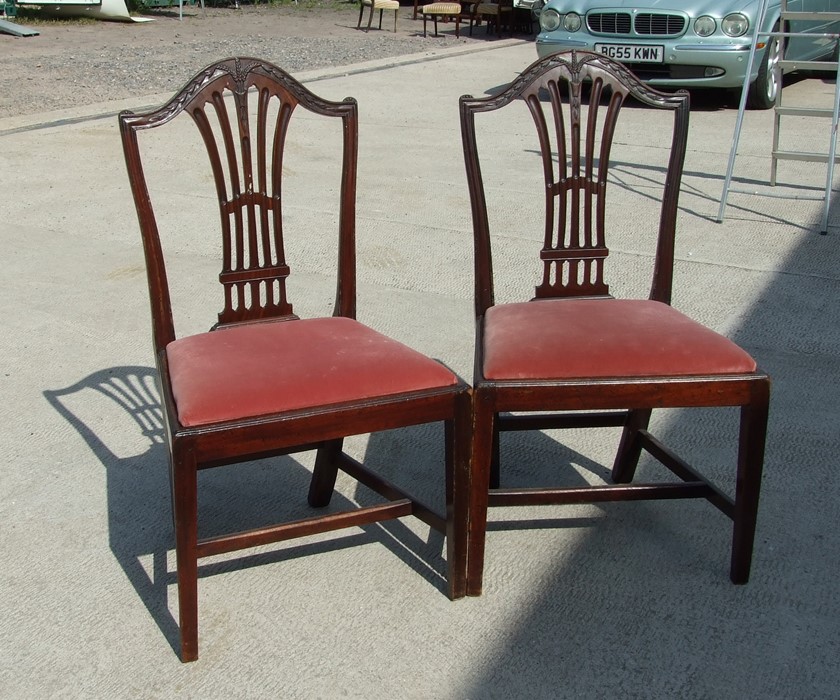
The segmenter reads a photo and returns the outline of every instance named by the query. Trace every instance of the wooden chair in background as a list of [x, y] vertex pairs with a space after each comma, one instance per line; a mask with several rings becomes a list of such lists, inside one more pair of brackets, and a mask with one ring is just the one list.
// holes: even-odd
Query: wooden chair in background
[[397, 16], [400, 5], [398, 0], [361, 0], [357, 29], [361, 27], [364, 9], [366, 6], [370, 9], [366, 30], [364, 31], [368, 32], [371, 26], [374, 13], [377, 9], [379, 12], [379, 21], [378, 28], [382, 30], [382, 21], [384, 11], [394, 11], [394, 33], [396, 33], [397, 27]]
[[486, 24], [486, 30], [488, 34], [494, 31], [499, 37], [504, 26], [512, 36], [513, 28], [513, 0], [499, 0], [492, 2], [485, 0], [480, 0], [472, 5], [469, 28], [469, 35], [472, 36], [473, 27], [479, 25], [483, 20]]
[[427, 21], [430, 17], [433, 20], [435, 37], [439, 36], [438, 31], [438, 20], [442, 19], [447, 22], [451, 20], [455, 22], [455, 34], [456, 38], [460, 38], [460, 24], [462, 12], [462, 5], [458, 2], [433, 2], [420, 7], [420, 11], [423, 17], [423, 36], [427, 37]]

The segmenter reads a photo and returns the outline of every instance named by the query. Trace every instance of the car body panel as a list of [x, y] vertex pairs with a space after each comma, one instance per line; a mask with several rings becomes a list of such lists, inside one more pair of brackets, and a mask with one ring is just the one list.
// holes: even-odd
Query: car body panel
[[[602, 52], [624, 62], [644, 80], [658, 86], [735, 88], [742, 86], [760, 8], [759, 0], [549, 0], [540, 11], [540, 15], [551, 9], [563, 15], [574, 11], [582, 17], [582, 26], [578, 31], [570, 32], [560, 28], [551, 32], [541, 29], [536, 41], [538, 56], [544, 56], [561, 50], [574, 49]], [[785, 52], [785, 60], [802, 61], [817, 60], [831, 56], [835, 50], [836, 39], [817, 34], [840, 33], [840, 22], [810, 21], [791, 21], [788, 31], [816, 34], [806, 37], [789, 37]], [[788, 0], [787, 11], [820, 12], [840, 12], [840, 0]], [[732, 13], [741, 13], [750, 21], [746, 35], [735, 38], [727, 36], [721, 29], [721, 19]], [[716, 22], [715, 33], [703, 38], [694, 32], [694, 22], [700, 16], [711, 16]], [[779, 18], [780, 4], [771, 0], [761, 32], [772, 32]], [[757, 58], [752, 72], [751, 81], [757, 77], [760, 62]]]

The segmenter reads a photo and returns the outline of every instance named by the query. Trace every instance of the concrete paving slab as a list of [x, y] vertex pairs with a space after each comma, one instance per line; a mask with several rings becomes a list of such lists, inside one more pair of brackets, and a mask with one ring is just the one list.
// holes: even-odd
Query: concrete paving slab
[[[444, 594], [443, 541], [409, 520], [259, 549], [242, 559], [214, 558], [200, 567], [200, 660], [183, 666], [177, 658], [175, 575], [165, 452], [158, 418], [142, 254], [114, 116], [118, 109], [160, 103], [169, 95], [0, 122], [0, 170], [5, 184], [0, 227], [6, 258], [1, 288], [7, 311], [0, 339], [4, 467], [0, 472], [3, 574], [0, 578], [0, 697], [567, 698], [833, 698], [840, 683], [838, 488], [840, 340], [837, 207], [827, 236], [819, 236], [820, 203], [738, 196], [722, 224], [715, 221], [736, 112], [701, 96], [694, 108], [680, 213], [674, 305], [743, 344], [774, 377], [770, 431], [752, 581], [742, 588], [728, 583], [729, 522], [704, 503], [640, 503], [492, 512], [483, 597], [451, 603]], [[513, 40], [483, 51], [384, 62], [298, 76], [325, 98], [357, 97], [361, 115], [358, 215], [360, 319], [472, 376], [471, 226], [458, 129], [457, 97], [486, 94], [510, 81], [535, 58], [532, 44]], [[217, 244], [206, 235], [215, 218], [186, 129], [180, 143], [150, 166], [166, 178], [156, 194], [164, 202], [182, 333], [204, 329], [213, 321], [217, 303], [212, 284]], [[210, 532], [303, 513], [310, 456], [304, 455], [208, 474], [201, 484], [202, 523]], [[609, 195], [626, 220], [611, 239], [614, 260], [629, 271], [610, 281], [618, 292], [639, 292], [651, 263], [645, 197], [663, 151], [654, 131], [631, 113], [623, 141], [629, 150]], [[293, 165], [303, 182], [292, 193], [288, 221], [303, 239], [292, 249], [293, 300], [301, 314], [325, 313], [332, 290], [333, 260], [324, 232], [334, 230], [320, 167], [301, 157]], [[499, 151], [485, 162], [498, 236], [526, 261], [541, 233], [527, 153], [516, 139], [529, 125], [514, 118], [485, 132]], [[514, 435], [503, 445], [515, 482], [553, 474], [557, 463], [572, 481], [603, 473], [615, 443], [615, 431]], [[441, 501], [441, 432], [434, 426], [353, 439], [351, 450], [429, 500]], [[676, 411], [657, 416], [655, 427], [731, 489], [735, 412]], [[769, 114], [748, 114], [735, 179], [765, 182], [769, 173]], [[818, 80], [800, 80], [786, 89], [814, 102], [833, 89]], [[342, 479], [334, 509], [372, 496]], [[536, 268], [517, 262], [502, 292], [530, 283]], [[810, 169], [786, 175], [794, 186], [822, 186], [823, 175]], [[113, 399], [117, 393], [136, 402], [130, 411]], [[528, 529], [505, 524], [505, 519], [534, 521]]]

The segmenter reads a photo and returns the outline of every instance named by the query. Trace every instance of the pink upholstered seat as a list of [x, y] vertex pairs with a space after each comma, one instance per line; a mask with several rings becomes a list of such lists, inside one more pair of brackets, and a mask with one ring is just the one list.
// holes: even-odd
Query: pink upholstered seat
[[405, 393], [457, 384], [457, 377], [443, 365], [351, 319], [340, 317], [330, 317], [239, 326], [182, 338], [171, 343], [166, 347], [173, 393], [180, 423], [185, 426], [193, 426]]
[[666, 304], [650, 300], [570, 299], [566, 300], [545, 300], [495, 306], [488, 309], [485, 318], [484, 353], [484, 376], [488, 379], [558, 379], [610, 377], [691, 376], [750, 373], [755, 371], [756, 364], [749, 354], [726, 338], [699, 324]]

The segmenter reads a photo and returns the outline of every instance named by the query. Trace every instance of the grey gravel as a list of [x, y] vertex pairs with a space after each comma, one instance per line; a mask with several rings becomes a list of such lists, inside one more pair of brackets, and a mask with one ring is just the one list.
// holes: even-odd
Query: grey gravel
[[398, 13], [398, 31], [393, 33], [393, 17], [385, 15], [382, 30], [376, 29], [376, 19], [369, 33], [357, 29], [358, 4], [333, 0], [325, 0], [312, 5], [261, 5], [232, 8], [185, 8], [183, 21], [178, 20], [177, 8], [145, 13], [155, 21], [140, 23], [124, 23], [82, 20], [41, 20], [19, 18], [17, 22], [39, 30], [40, 36], [23, 38], [0, 34], [0, 63], [3, 73], [3, 88], [0, 97], [0, 117], [23, 115], [176, 90], [201, 68], [215, 60], [235, 55], [255, 56], [272, 61], [290, 72], [353, 64], [369, 60], [438, 50], [472, 42], [496, 41], [481, 28], [470, 38], [465, 30], [460, 39], [455, 38], [453, 23], [439, 25], [440, 36], [424, 36], [422, 19], [411, 20], [412, 6], [405, 3]]

